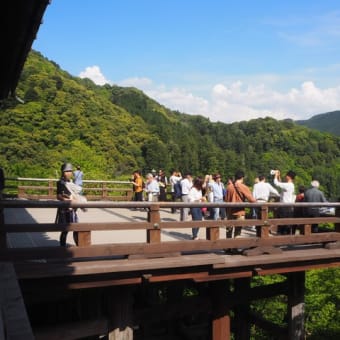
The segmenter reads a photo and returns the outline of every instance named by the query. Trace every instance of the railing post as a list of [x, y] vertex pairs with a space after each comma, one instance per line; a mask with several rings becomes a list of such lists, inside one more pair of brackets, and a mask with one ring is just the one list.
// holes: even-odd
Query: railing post
[[126, 192], [126, 196], [127, 198], [126, 199], [127, 201], [131, 201], [133, 197], [133, 193], [132, 190], [127, 190]]
[[157, 243], [161, 242], [161, 231], [159, 227], [159, 224], [161, 220], [160, 217], [159, 205], [151, 205], [150, 209], [148, 213], [148, 222], [149, 222], [154, 225], [154, 229], [148, 229], [147, 232], [147, 243]]
[[312, 228], [311, 224], [306, 224], [302, 226], [302, 234], [305, 235], [311, 235], [311, 232]]
[[78, 234], [78, 246], [81, 247], [91, 246], [91, 231], [79, 231]]
[[[266, 238], [270, 237], [269, 236], [270, 226], [266, 225], [256, 226], [256, 233], [257, 237]], [[267, 221], [268, 219], [268, 214], [269, 210], [268, 205], [262, 205], [261, 208], [261, 218], [263, 222]]]
[[25, 188], [21, 186], [18, 186], [18, 197], [20, 198], [24, 198], [25, 196]]
[[212, 241], [218, 240], [219, 238], [219, 227], [207, 227], [206, 230], [206, 239]]
[[50, 180], [48, 182], [48, 193], [49, 199], [55, 198], [54, 197], [54, 193], [53, 182], [54, 181]]
[[[340, 232], [340, 223], [335, 223], [335, 230], [336, 232]], [[336, 211], [335, 216], [339, 218], [340, 216], [340, 207], [336, 207]]]
[[102, 187], [102, 199], [107, 199], [107, 186], [105, 182], [103, 182]]

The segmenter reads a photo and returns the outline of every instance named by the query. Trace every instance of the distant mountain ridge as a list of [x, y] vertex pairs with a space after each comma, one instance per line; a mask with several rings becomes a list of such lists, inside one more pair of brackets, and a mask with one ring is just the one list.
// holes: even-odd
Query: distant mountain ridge
[[340, 111], [332, 111], [334, 112], [330, 112], [316, 115], [307, 120], [299, 120], [295, 121], [297, 124], [305, 126], [309, 128], [315, 129], [320, 131], [325, 132], [331, 133], [335, 135], [340, 136]]

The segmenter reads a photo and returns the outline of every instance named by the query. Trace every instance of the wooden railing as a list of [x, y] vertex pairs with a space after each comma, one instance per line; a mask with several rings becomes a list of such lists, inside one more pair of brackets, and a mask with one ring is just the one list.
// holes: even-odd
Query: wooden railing
[[[54, 199], [56, 196], [56, 183], [59, 179], [33, 178], [23, 178], [20, 177], [16, 178], [6, 178], [5, 197], [15, 197], [35, 200], [44, 199]], [[91, 180], [84, 180], [83, 185], [84, 193], [88, 200], [124, 201], [131, 201], [133, 195], [132, 184], [128, 181]]]
[[[0, 230], [0, 260], [23, 260], [32, 259], [65, 258], [80, 259], [84, 257], [88, 258], [113, 257], [124, 257], [138, 255], [148, 256], [165, 253], [178, 253], [208, 251], [243, 248], [244, 249], [274, 249], [281, 246], [290, 245], [305, 245], [318, 244], [331, 246], [340, 242], [340, 203], [305, 203], [293, 204], [271, 203], [262, 204], [256, 203], [211, 203], [207, 204], [197, 203], [178, 203], [162, 202], [156, 203], [142, 202], [138, 203], [132, 202], [100, 202], [72, 203], [53, 201], [27, 201], [5, 200], [0, 202], [0, 208], [33, 208], [84, 207], [88, 209], [95, 208], [147, 208], [148, 219], [144, 222], [79, 223], [61, 224], [48, 223], [22, 224], [8, 224], [3, 220]], [[218, 220], [188, 221], [184, 222], [176, 221], [161, 221], [160, 209], [174, 207], [178, 208], [203, 206], [207, 206], [258, 208], [262, 209], [260, 219], [236, 220]], [[8, 249], [6, 243], [6, 234], [11, 233], [46, 232], [52, 231], [60, 232], [65, 231], [77, 231], [79, 242], [78, 247], [65, 248], [61, 247], [43, 247]], [[312, 206], [331, 206], [336, 208], [336, 216], [332, 217], [302, 218], [280, 218], [270, 217], [269, 210], [285, 206], [303, 207]], [[134, 243], [129, 242], [100, 245], [92, 245], [91, 236], [92, 231], [104, 231], [130, 230], [146, 230], [146, 242]], [[188, 240], [165, 242], [161, 240], [161, 230], [198, 227], [206, 229], [206, 239], [193, 242]], [[236, 226], [242, 227], [251, 226], [257, 226], [257, 237], [242, 237], [234, 239], [219, 238], [219, 228], [234, 227]], [[299, 235], [272, 236], [271, 229], [281, 225], [297, 225], [300, 231]], [[334, 225], [334, 229], [328, 232], [312, 233], [311, 225], [317, 223], [329, 223]]]

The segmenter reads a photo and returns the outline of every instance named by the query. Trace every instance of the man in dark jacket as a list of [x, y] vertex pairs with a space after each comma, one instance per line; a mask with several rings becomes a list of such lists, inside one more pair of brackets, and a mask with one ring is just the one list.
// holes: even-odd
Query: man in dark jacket
[[[311, 187], [305, 191], [304, 196], [304, 201], [307, 202], [327, 202], [327, 200], [324, 195], [324, 193], [320, 190], [319, 189], [319, 183], [316, 179], [311, 182]], [[320, 215], [320, 208], [318, 207], [307, 207], [305, 211], [305, 215], [308, 217], [319, 217]], [[318, 232], [318, 224], [313, 224], [312, 227], [312, 232]]]

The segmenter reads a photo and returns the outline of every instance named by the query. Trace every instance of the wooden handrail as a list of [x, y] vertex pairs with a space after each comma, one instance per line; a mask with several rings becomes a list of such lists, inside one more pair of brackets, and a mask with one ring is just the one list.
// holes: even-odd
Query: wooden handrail
[[[51, 178], [29, 178], [17, 177], [15, 178], [9, 177], [5, 179], [5, 189], [17, 189], [17, 198], [34, 199], [54, 199], [56, 196], [56, 183], [59, 179]], [[129, 181], [105, 180], [83, 180], [83, 189], [89, 200], [106, 200], [129, 201], [132, 199], [133, 192], [131, 182]], [[17, 185], [10, 184], [7, 182], [16, 182]]]
[[[155, 203], [149, 202], [101, 202], [71, 203], [55, 201], [37, 201], [3, 200], [0, 204], [0, 209], [9, 208], [46, 208], [75, 207], [100, 208], [124, 208], [141, 207], [148, 208], [148, 222], [81, 223], [59, 224], [7, 224], [3, 221], [0, 232], [0, 238], [2, 242], [2, 248], [0, 254], [0, 259], [29, 259], [61, 257], [75, 258], [84, 256], [89, 257], [115, 256], [119, 255], [125, 256], [150, 253], [198, 251], [212, 251], [229, 248], [246, 248], [304, 244], [316, 244], [340, 241], [340, 233], [338, 227], [340, 223], [340, 203], [302, 203], [292, 204], [270, 203], [182, 203], [160, 202]], [[23, 232], [75, 231], [88, 236], [92, 231], [107, 230], [141, 230], [145, 230], [147, 243], [130, 243], [103, 245], [91, 245], [90, 237], [84, 237], [84, 242], [79, 244], [80, 247], [72, 247], [72, 252], [69, 248], [51, 247], [47, 250], [42, 247], [11, 249], [7, 249], [4, 241], [7, 233]], [[161, 208], [208, 206], [232, 207], [239, 206], [251, 208], [260, 207], [263, 213], [261, 219], [235, 220], [218, 220], [188, 221], [184, 222], [176, 221], [169, 222], [161, 221], [160, 212]], [[295, 206], [303, 206], [332, 206], [337, 208], [337, 216], [331, 217], [305, 218], [268, 218], [268, 207]], [[191, 228], [194, 226], [207, 229], [207, 239], [194, 242], [190, 241], [181, 241], [161, 242], [161, 231], [165, 229], [182, 228]], [[216, 233], [216, 228], [231, 226], [253, 226], [257, 226], [260, 231], [255, 238], [219, 239]], [[262, 232], [272, 226], [283, 225], [300, 225], [303, 229], [302, 235], [293, 235], [269, 237], [268, 232]], [[337, 226], [334, 232], [312, 234], [308, 226], [314, 223], [333, 223]]]

